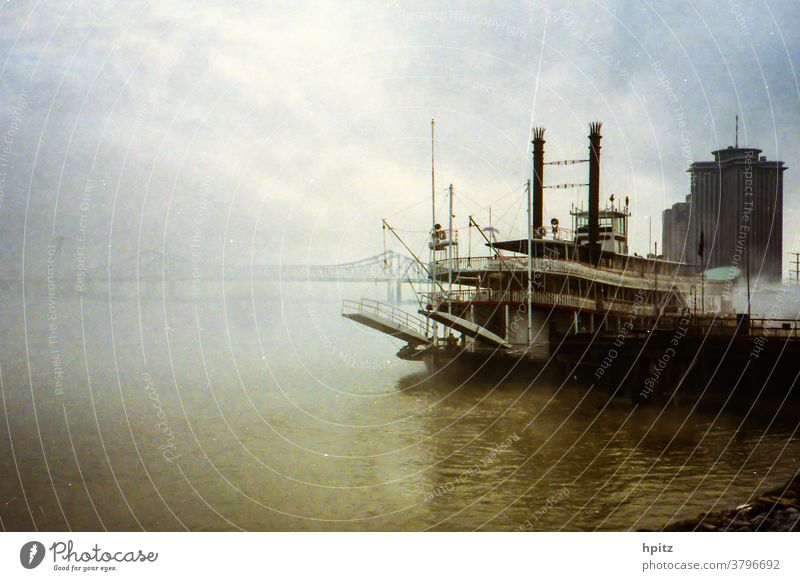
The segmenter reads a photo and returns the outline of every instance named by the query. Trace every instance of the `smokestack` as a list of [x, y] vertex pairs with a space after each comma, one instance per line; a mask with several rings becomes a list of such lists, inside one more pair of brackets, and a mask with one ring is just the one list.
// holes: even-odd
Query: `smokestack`
[[540, 127], [534, 127], [533, 132], [533, 215], [532, 219], [534, 234], [538, 236], [539, 229], [543, 227], [543, 176], [544, 154], [544, 145], [545, 141], [543, 137], [545, 129]]
[[601, 145], [600, 144], [601, 136], [600, 131], [602, 126], [602, 122], [591, 122], [590, 127], [589, 141], [590, 139], [589, 156], [589, 245], [592, 248], [599, 248], [599, 217], [600, 191], [600, 166], [599, 162]]

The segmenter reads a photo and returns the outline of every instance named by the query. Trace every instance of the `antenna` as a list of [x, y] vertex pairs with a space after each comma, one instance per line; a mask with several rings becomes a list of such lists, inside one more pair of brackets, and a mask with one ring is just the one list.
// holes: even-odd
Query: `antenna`
[[432, 228], [434, 228], [436, 223], [435, 210], [435, 119], [431, 119], [431, 170], [432, 214]]
[[735, 136], [735, 148], [739, 149], [738, 148], [738, 114], [736, 114], [736, 120], [735, 127], [736, 125]]

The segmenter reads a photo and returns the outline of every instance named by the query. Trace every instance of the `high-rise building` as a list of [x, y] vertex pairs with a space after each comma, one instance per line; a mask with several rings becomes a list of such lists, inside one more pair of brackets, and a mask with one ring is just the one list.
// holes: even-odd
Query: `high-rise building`
[[690, 206], [689, 202], [676, 202], [671, 208], [664, 211], [662, 218], [662, 254], [666, 259], [671, 260], [680, 261], [680, 257], [688, 255], [688, 226]]
[[746, 270], [748, 258], [752, 278], [762, 281], [778, 281], [782, 278], [783, 173], [787, 168], [782, 161], [768, 161], [759, 149], [730, 147], [713, 152], [714, 161], [695, 162], [690, 166], [691, 188], [685, 202], [680, 202], [663, 211], [662, 247], [666, 259], [704, 265], [706, 269], [730, 267]]

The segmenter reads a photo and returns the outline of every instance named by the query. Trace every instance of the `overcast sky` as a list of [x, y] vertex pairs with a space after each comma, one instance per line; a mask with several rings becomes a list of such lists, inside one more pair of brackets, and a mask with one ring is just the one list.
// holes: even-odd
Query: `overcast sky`
[[[69, 249], [85, 237], [89, 264], [120, 258], [151, 249], [186, 258], [199, 252], [204, 261], [327, 263], [357, 259], [382, 251], [381, 218], [403, 230], [413, 248], [421, 248], [430, 219], [430, 119], [437, 122], [437, 191], [456, 186], [456, 227], [464, 227], [471, 212], [485, 225], [491, 204], [495, 224], [503, 235], [522, 234], [523, 184], [530, 174], [529, 134], [532, 123], [546, 127], [548, 159], [585, 158], [588, 121], [603, 120], [602, 196], [631, 197], [633, 251], [644, 252], [648, 242], [648, 216], [653, 216], [653, 240], [660, 240], [660, 211], [688, 194], [687, 165], [734, 141], [734, 115], [740, 114], [740, 144], [761, 147], [768, 157], [786, 161], [784, 251], [800, 250], [800, 236], [792, 223], [799, 214], [800, 94], [795, 66], [800, 60], [800, 3], [793, 1], [646, 2], [642, 1], [526, 2], [368, 2], [24, 2], [9, 0], [0, 3], [0, 214], [3, 241], [0, 257], [6, 271], [37, 267], [53, 239], [64, 238]], [[546, 193], [545, 215], [567, 222], [570, 203], [586, 191], [552, 190]], [[586, 166], [547, 169], [546, 183], [586, 182]]]

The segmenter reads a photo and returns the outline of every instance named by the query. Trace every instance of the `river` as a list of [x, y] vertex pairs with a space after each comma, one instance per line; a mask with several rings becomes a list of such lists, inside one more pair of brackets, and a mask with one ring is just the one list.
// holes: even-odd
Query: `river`
[[225, 292], [225, 299], [144, 297], [117, 289], [108, 294], [27, 289], [24, 303], [20, 288], [2, 291], [0, 454], [0, 517], [4, 530], [315, 530], [623, 530], [658, 527], [674, 519], [739, 504], [764, 487], [779, 484], [795, 473], [800, 461], [797, 414], [725, 413], [681, 407], [633, 407], [630, 402], [579, 389], [516, 379], [497, 384], [475, 381], [464, 384], [426, 374], [421, 365], [395, 359], [398, 342], [339, 317], [339, 299], [348, 289], [316, 295], [305, 285], [287, 285], [277, 291]]

